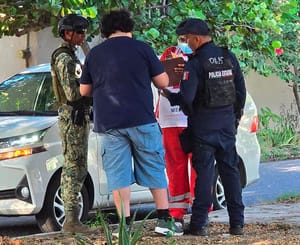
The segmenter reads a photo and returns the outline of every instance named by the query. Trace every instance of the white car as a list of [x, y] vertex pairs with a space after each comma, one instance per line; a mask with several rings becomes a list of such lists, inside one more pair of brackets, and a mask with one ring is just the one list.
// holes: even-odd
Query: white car
[[[49, 63], [29, 68], [0, 83], [0, 215], [10, 216], [35, 215], [39, 228], [44, 232], [60, 230], [64, 221], [64, 210], [60, 192], [60, 182], [61, 168], [63, 161], [61, 142], [58, 132], [57, 115], [57, 108], [52, 87]], [[114, 208], [112, 194], [107, 191], [106, 177], [102, 165], [101, 158], [97, 150], [97, 134], [91, 130], [89, 138], [88, 161], [88, 174], [81, 192], [78, 196], [81, 206], [80, 216], [82, 220], [86, 219], [90, 210], [100, 208]], [[256, 107], [252, 99], [248, 96], [244, 115], [239, 126], [237, 141], [237, 147], [240, 157], [241, 182], [243, 187], [259, 179], [259, 172], [260, 148], [256, 137], [257, 121], [257, 114]], [[148, 189], [134, 184], [131, 189], [131, 204], [153, 202], [152, 196]], [[217, 174], [215, 181], [214, 207], [218, 209], [226, 205], [223, 189]]]

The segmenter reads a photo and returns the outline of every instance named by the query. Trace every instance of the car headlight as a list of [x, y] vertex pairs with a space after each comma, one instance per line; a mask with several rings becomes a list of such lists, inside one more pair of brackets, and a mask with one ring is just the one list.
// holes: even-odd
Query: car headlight
[[7, 138], [4, 139], [0, 139], [0, 161], [2, 160], [14, 158], [24, 156], [26, 156], [41, 152], [46, 150], [42, 144], [42, 140], [45, 134], [46, 130], [42, 130], [36, 132], [24, 135]]

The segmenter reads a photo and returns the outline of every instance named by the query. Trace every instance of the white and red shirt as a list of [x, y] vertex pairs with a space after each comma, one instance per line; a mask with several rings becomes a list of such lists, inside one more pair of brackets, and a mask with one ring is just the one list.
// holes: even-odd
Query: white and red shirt
[[[158, 99], [158, 100], [156, 108], [156, 114], [158, 122], [161, 128], [180, 127], [187, 127], [187, 116], [180, 110], [180, 106], [179, 105], [171, 106], [171, 105], [168, 99], [161, 95], [160, 95]], [[175, 46], [171, 46], [166, 49], [162, 54], [160, 58], [161, 61], [172, 58], [180, 56], [187, 60], [188, 56], [184, 54], [180, 48]], [[168, 90], [173, 93], [178, 93], [179, 91], [179, 86], [174, 86], [172, 87], [167, 87]]]
[[[158, 122], [161, 128], [178, 127], [187, 127], [187, 116], [180, 110], [180, 106], [179, 105], [171, 106], [169, 100], [166, 98], [164, 96], [160, 95], [157, 104], [158, 102], [157, 109], [157, 114], [156, 112]], [[167, 89], [171, 92], [175, 93], [179, 92], [179, 86], [175, 87], [167, 87]]]

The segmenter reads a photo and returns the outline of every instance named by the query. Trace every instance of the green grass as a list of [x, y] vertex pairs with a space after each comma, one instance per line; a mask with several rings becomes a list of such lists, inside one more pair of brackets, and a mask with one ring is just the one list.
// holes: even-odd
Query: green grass
[[[125, 220], [123, 204], [122, 202], [122, 206], [121, 215], [118, 217], [119, 221], [119, 235], [118, 239], [112, 237], [111, 230], [112, 228], [109, 223], [109, 216], [114, 214], [112, 213], [108, 214], [99, 209], [96, 214], [95, 219], [90, 223], [94, 226], [101, 227], [103, 230], [107, 240], [107, 245], [133, 245], [137, 244], [142, 237], [142, 231], [145, 223], [152, 214], [153, 214], [154, 210], [148, 213], [144, 219], [134, 224], [137, 215], [138, 209], [134, 212], [130, 225], [126, 225], [126, 220]], [[78, 244], [82, 244], [79, 242], [88, 242], [81, 239], [77, 239]]]
[[290, 193], [285, 193], [277, 198], [276, 201], [279, 202], [286, 203], [290, 203], [299, 202], [300, 200], [300, 193], [296, 192], [292, 192]]
[[295, 203], [300, 202], [300, 193], [298, 192], [287, 192], [274, 199], [276, 200], [271, 201], [267, 201], [267, 200], [260, 202], [263, 204], [278, 204], [283, 203], [281, 204]]
[[262, 143], [260, 143], [261, 149], [261, 162], [276, 161], [293, 159], [297, 159], [300, 158], [300, 147], [299, 145], [285, 146], [277, 146], [271, 147], [267, 146]]
[[260, 144], [261, 150], [261, 162], [283, 160], [300, 158], [300, 150], [299, 117], [298, 112], [294, 110], [294, 106], [292, 103], [291, 108], [282, 107], [279, 115], [274, 113], [268, 108], [262, 108], [259, 117], [260, 124], [259, 129], [257, 133], [258, 140]]

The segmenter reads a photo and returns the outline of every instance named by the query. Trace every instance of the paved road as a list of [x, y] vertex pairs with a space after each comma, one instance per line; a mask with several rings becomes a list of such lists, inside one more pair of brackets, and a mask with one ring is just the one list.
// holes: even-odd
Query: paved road
[[295, 160], [261, 163], [260, 168], [260, 179], [255, 183], [247, 187], [243, 191], [243, 199], [246, 206], [254, 205], [265, 202], [275, 201], [277, 198], [287, 194], [293, 193], [300, 194], [300, 159]]
[[[260, 179], [255, 183], [243, 190], [243, 196], [245, 205], [250, 206], [266, 202], [274, 201], [277, 198], [285, 194], [292, 193], [300, 194], [300, 158], [299, 160], [285, 161], [262, 163], [260, 166]], [[0, 217], [0, 235], [4, 235], [12, 237], [38, 233], [40, 232], [36, 224], [35, 219], [32, 215], [28, 217]], [[150, 204], [149, 209], [154, 209]]]

